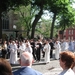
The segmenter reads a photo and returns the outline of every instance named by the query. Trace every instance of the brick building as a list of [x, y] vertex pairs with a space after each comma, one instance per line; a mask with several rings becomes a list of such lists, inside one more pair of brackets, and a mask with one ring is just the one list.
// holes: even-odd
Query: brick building
[[59, 35], [58, 35], [60, 39], [64, 38], [65, 36], [65, 38], [70, 40], [71, 39], [75, 39], [75, 27], [69, 27], [71, 28], [67, 28], [66, 31], [65, 29], [63, 33], [63, 31], [59, 31]]

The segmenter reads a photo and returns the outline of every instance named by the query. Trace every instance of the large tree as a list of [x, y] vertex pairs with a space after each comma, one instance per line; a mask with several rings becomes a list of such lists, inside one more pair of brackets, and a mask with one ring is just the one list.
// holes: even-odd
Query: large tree
[[2, 18], [2, 12], [6, 11], [10, 9], [14, 9], [14, 8], [19, 6], [20, 5], [25, 5], [25, 6], [29, 4], [30, 2], [30, 0], [1, 0], [0, 3], [0, 39], [2, 39], [2, 21], [1, 16]]
[[32, 14], [31, 16], [31, 4], [27, 5], [29, 6], [26, 6], [22, 5], [24, 6], [19, 6], [19, 7], [15, 9], [15, 13], [19, 16], [17, 24], [16, 23], [17, 27], [19, 27], [21, 29], [27, 31], [23, 34], [26, 34], [26, 36], [28, 39], [30, 35], [29, 34], [31, 30], [31, 20], [33, 16]]
[[51, 30], [50, 37], [51, 38], [53, 38], [53, 34], [55, 22], [57, 17], [60, 13], [62, 14], [66, 14], [64, 13], [69, 12], [68, 7], [72, 7], [71, 6], [70, 4], [72, 3], [68, 0], [50, 0], [48, 3], [49, 7], [48, 8], [50, 11], [51, 12], [53, 13], [53, 16], [51, 29], [50, 32]]
[[34, 21], [32, 23], [32, 29], [31, 34], [31, 38], [34, 38], [35, 30], [35, 28], [37, 24], [43, 13], [44, 8], [45, 8], [46, 3], [47, 5], [47, 0], [32, 0], [32, 5], [33, 11], [36, 10], [35, 14], [36, 12], [34, 19]]

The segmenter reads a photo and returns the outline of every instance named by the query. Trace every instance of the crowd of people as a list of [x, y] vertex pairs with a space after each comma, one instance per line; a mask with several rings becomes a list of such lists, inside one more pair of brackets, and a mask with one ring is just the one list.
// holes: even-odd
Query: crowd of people
[[[40, 39], [36, 40], [32, 39], [28, 40], [29, 39], [25, 39], [20, 41], [19, 40], [15, 40], [5, 41], [2, 42], [0, 39], [0, 56], [3, 58], [9, 58], [10, 60], [10, 64], [16, 64], [16, 63], [18, 56], [19, 56], [24, 52], [28, 51], [28, 52], [33, 54], [34, 60], [39, 62], [41, 58], [41, 53], [42, 55], [42, 57], [45, 58], [45, 63], [46, 63], [50, 62], [50, 58], [53, 58], [53, 50], [55, 50], [55, 59], [59, 59], [59, 53], [63, 51], [67, 51], [68, 50], [72, 52], [75, 52], [75, 40], [68, 40], [64, 39], [60, 40], [44, 39], [42, 40]], [[14, 58], [14, 62], [13, 60]]]
[[[40, 62], [41, 58], [41, 53], [43, 58], [44, 58], [44, 62], [47, 63], [49, 63], [51, 58], [55, 58], [57, 61], [59, 58], [60, 65], [63, 69], [63, 73], [62, 71], [59, 75], [65, 75], [63, 74], [68, 75], [64, 73], [66, 73], [66, 72], [70, 71], [74, 74], [73, 75], [75, 74], [73, 73], [75, 69], [74, 70], [75, 66], [74, 68], [75, 64], [75, 54], [74, 56], [75, 48], [75, 40], [68, 40], [64, 39], [60, 40], [45, 39], [41, 40], [41, 39], [36, 40], [32, 39], [28, 40], [29, 39], [26, 39], [22, 40], [18, 41], [20, 40], [11, 40], [7, 42], [8, 41], [4, 41], [0, 40], [0, 56], [2, 57], [1, 61], [2, 61], [7, 58], [9, 59], [9, 64], [17, 64], [18, 58], [20, 58], [19, 61], [19, 62], [22, 67], [21, 69], [13, 73], [15, 75], [25, 75], [23, 74], [28, 75], [33, 75], [31, 74], [36, 75], [36, 74], [38, 75], [42, 75], [42, 74], [30, 68], [33, 62], [33, 58], [35, 62]], [[55, 56], [53, 56], [53, 52], [55, 49]], [[25, 73], [23, 73], [19, 71], [23, 71]], [[29, 71], [29, 73], [27, 72], [25, 71]], [[67, 74], [70, 75], [72, 74]], [[73, 70], [73, 72], [71, 71]]]

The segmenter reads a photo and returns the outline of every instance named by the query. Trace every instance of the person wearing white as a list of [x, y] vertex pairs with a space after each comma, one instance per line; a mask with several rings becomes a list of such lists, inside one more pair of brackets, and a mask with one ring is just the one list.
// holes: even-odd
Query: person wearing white
[[68, 41], [64, 39], [62, 43], [61, 44], [61, 51], [67, 51], [69, 47]]
[[50, 52], [51, 46], [50, 46], [48, 41], [46, 39], [46, 43], [43, 49], [43, 50], [45, 53], [45, 63], [49, 63], [50, 61]]
[[55, 59], [59, 59], [59, 54], [61, 51], [61, 47], [58, 41], [56, 41], [54, 45], [55, 51]]
[[70, 40], [69, 45], [69, 51], [75, 52], [74, 51], [74, 41], [72, 40]]
[[15, 41], [12, 41], [11, 45], [10, 46], [10, 64], [16, 64], [17, 62], [17, 44], [16, 46]]
[[25, 52], [27, 52], [32, 53], [32, 49], [30, 45], [27, 43], [26, 44]]
[[26, 47], [25, 48], [25, 44], [21, 41], [19, 45], [18, 51], [20, 52], [20, 55], [24, 52]]

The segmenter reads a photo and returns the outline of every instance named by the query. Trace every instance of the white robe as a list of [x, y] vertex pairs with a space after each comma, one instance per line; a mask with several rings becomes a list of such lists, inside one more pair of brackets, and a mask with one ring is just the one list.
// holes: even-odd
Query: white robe
[[45, 63], [46, 63], [50, 62], [50, 52], [51, 46], [50, 48], [49, 42], [47, 45], [46, 43], [43, 49], [43, 50], [45, 53]]
[[67, 51], [69, 47], [69, 46], [68, 42], [63, 42], [63, 50], [61, 51]]
[[16, 64], [17, 62], [17, 45], [15, 44], [13, 45], [12, 43], [10, 46], [10, 63], [12, 64]]
[[23, 45], [20, 45], [18, 50], [20, 53], [20, 57], [21, 55], [25, 50], [25, 44], [21, 44]]
[[29, 46], [25, 48], [25, 52], [27, 52], [32, 53], [32, 49], [31, 46]]
[[74, 42], [72, 41], [70, 42], [69, 43], [69, 51], [75, 52], [74, 51]]
[[54, 46], [55, 48], [55, 59], [59, 59], [59, 54], [61, 51], [61, 47], [59, 43], [57, 45], [56, 42]]

